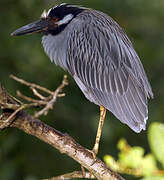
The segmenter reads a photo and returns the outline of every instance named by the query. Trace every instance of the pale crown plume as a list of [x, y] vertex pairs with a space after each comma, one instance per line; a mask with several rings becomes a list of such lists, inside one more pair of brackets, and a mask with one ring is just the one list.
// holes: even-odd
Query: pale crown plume
[[45, 11], [47, 10], [44, 10], [41, 15], [41, 18], [47, 18], [48, 14], [49, 13]]
[[45, 9], [41, 15], [41, 18], [47, 18], [52, 8], [51, 7], [47, 12]]
[[65, 4], [67, 3], [63, 3], [61, 4], [49, 9], [47, 12], [45, 9], [41, 15], [41, 18], [47, 18], [51, 10], [59, 6], [67, 5]]

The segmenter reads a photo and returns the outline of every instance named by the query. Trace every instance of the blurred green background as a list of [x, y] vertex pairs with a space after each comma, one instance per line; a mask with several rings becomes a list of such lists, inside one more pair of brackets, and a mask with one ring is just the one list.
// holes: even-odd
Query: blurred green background
[[[22, 92], [27, 95], [29, 92], [27, 88], [10, 79], [8, 75], [13, 74], [26, 80], [37, 83], [53, 90], [60, 84], [65, 72], [61, 69], [53, 64], [45, 54], [41, 42], [41, 35], [37, 34], [28, 36], [16, 37], [10, 37], [10, 33], [21, 26], [38, 19], [42, 11], [62, 2], [77, 4], [103, 11], [112, 17], [125, 29], [141, 59], [152, 86], [155, 97], [154, 100], [149, 101], [149, 118], [147, 126], [154, 121], [163, 122], [164, 112], [164, 19], [164, 0], [79, 0], [69, 1], [33, 0], [0, 0], [0, 81], [11, 94], [15, 95], [15, 92], [18, 88]], [[30, 180], [49, 177], [73, 171], [78, 168], [81, 166], [65, 155], [61, 155], [57, 150], [35, 138], [24, 133], [16, 129], [7, 129], [0, 132], [0, 180]], [[73, 80], [69, 75], [69, 86], [64, 89], [66, 93], [66, 97], [58, 99], [54, 108], [47, 117], [42, 117], [42, 120], [64, 133], [67, 133], [83, 146], [92, 149], [95, 139], [99, 116], [99, 107], [86, 100], [84, 96]], [[108, 112], [104, 127], [98, 156], [102, 159], [105, 154], [110, 154], [116, 157], [118, 152], [116, 145], [118, 141], [121, 137], [125, 137], [130, 145], [141, 146], [145, 148], [146, 153], [150, 151], [147, 140], [147, 131], [137, 134], [117, 120], [112, 114]], [[127, 179], [133, 180], [135, 178], [128, 176]]]

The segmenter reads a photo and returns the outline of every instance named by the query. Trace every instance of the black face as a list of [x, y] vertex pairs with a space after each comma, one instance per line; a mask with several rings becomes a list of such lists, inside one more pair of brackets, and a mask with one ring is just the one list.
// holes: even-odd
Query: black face
[[84, 10], [85, 9], [83, 9], [79, 7], [68, 4], [62, 4], [60, 5], [55, 7], [51, 9], [48, 16], [52, 18], [57, 17], [61, 20], [67, 15], [70, 14], [74, 15], [74, 17], [76, 16]]
[[61, 4], [51, 9], [47, 12], [44, 11], [42, 15], [41, 14], [41, 19], [38, 21], [36, 21], [20, 28], [13, 32], [11, 35], [17, 36], [19, 35], [30, 34], [36, 32], [41, 32], [47, 35], [49, 34], [56, 35], [63, 31], [65, 28], [72, 20], [74, 18], [85, 9], [75, 6], [67, 4]]
[[[80, 13], [85, 9], [83, 9], [79, 7], [73, 6], [69, 4], [62, 4], [60, 5], [55, 7], [51, 9], [48, 15], [51, 19], [57, 19], [58, 22], [62, 22], [63, 19], [63, 24], [58, 25], [58, 26], [48, 30], [45, 34], [49, 34], [56, 35], [58, 34], [65, 29], [65, 27], [69, 24], [72, 19], [76, 17], [79, 13]], [[72, 16], [72, 18], [68, 19], [65, 17], [70, 17], [68, 16]], [[65, 18], [65, 22], [64, 20]]]

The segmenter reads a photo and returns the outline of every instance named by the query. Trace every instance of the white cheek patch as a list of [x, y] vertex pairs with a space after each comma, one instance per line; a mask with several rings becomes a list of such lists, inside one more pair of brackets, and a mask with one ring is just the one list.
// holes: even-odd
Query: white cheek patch
[[67, 15], [61, 20], [55, 23], [59, 25], [66, 24], [74, 17], [72, 14], [69, 14]]

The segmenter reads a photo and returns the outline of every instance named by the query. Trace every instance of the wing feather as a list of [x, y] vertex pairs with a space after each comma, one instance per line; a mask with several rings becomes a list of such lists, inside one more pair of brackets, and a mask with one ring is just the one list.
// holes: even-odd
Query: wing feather
[[[101, 17], [97, 18], [96, 14], [100, 14], [100, 12], [94, 11], [94, 13], [88, 10], [88, 14], [93, 15], [94, 19], [88, 23], [82, 23], [82, 25], [73, 30], [73, 33], [68, 41], [67, 68], [70, 73], [74, 76], [77, 83], [87, 98], [96, 104], [103, 106], [114, 114], [122, 122], [126, 124], [136, 132], [139, 132], [143, 129], [145, 129], [145, 121], [148, 115], [147, 104], [147, 98], [153, 97], [152, 90], [139, 58], [134, 49], [130, 41], [126, 35], [116, 22], [115, 22], [109, 17], [101, 13]], [[73, 43], [74, 45], [74, 50], [71, 49]]]

